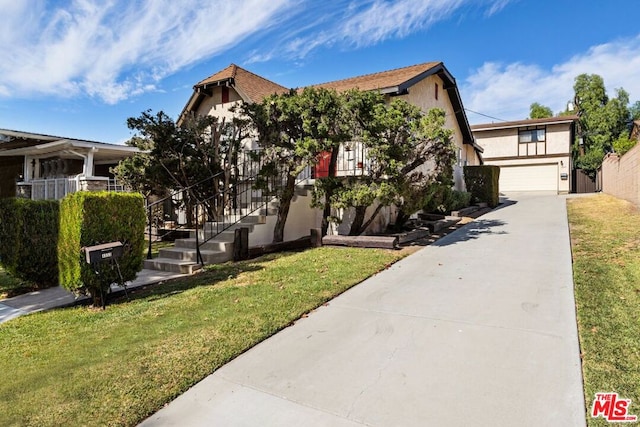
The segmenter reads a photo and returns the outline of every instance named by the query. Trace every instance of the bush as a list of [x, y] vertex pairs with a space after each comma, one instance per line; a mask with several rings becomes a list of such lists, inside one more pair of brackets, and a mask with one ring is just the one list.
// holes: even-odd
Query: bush
[[472, 202], [487, 202], [489, 206], [494, 207], [498, 205], [499, 201], [499, 177], [500, 171], [499, 166], [483, 165], [481, 166], [464, 166], [464, 173], [465, 183], [467, 190], [472, 194]]
[[423, 211], [431, 213], [439, 213], [443, 214], [469, 206], [471, 199], [471, 193], [456, 190], [447, 185], [441, 184], [436, 184], [430, 189], [427, 203], [423, 207]]
[[0, 263], [12, 276], [33, 283], [38, 289], [58, 285], [58, 274], [57, 251], [59, 215], [59, 204], [55, 201], [35, 201], [27, 199], [8, 198], [0, 200]]
[[123, 281], [133, 280], [142, 266], [142, 258], [144, 242], [145, 214], [143, 198], [140, 194], [104, 192], [78, 192], [67, 196], [62, 200], [60, 210], [60, 237], [58, 245], [58, 256], [60, 285], [71, 291], [91, 295], [96, 306], [104, 303], [101, 297], [103, 293], [107, 292], [110, 284], [120, 282], [118, 271], [110, 262], [99, 265], [97, 273], [84, 259], [83, 247], [118, 241], [123, 243], [123, 255], [117, 260]]

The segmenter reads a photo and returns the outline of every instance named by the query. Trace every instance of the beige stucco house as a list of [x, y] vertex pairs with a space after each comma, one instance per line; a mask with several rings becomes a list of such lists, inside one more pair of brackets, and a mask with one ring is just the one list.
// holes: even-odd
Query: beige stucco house
[[[336, 90], [340, 92], [352, 89], [381, 92], [389, 102], [395, 98], [401, 98], [425, 111], [435, 107], [443, 109], [446, 113], [446, 126], [454, 132], [453, 140], [457, 148], [457, 163], [454, 170], [455, 187], [460, 190], [464, 189], [463, 166], [482, 164], [482, 149], [475, 141], [465, 113], [455, 79], [441, 62], [429, 62], [421, 64], [318, 84], [313, 86]], [[286, 92], [291, 90], [285, 87], [231, 63], [231, 65], [197, 83], [191, 96], [178, 118], [179, 124], [190, 114], [202, 116], [212, 115], [229, 120], [232, 116], [231, 107], [241, 102], [260, 102], [267, 96]], [[288, 219], [284, 239], [293, 239], [308, 233], [309, 228], [317, 227], [320, 221], [317, 211], [308, 211], [309, 200], [299, 196], [302, 203], [293, 203]], [[338, 175], [364, 175], [367, 164], [366, 153], [355, 142], [341, 147], [338, 158]], [[392, 219], [390, 214], [381, 215], [381, 222], [372, 226], [371, 231], [383, 227], [385, 223]], [[250, 141], [245, 144], [246, 149], [256, 149], [255, 141]], [[314, 175], [310, 175], [311, 179], [305, 180], [305, 184], [312, 183]]]
[[110, 168], [117, 165], [119, 161], [140, 151], [133, 147], [40, 134], [4, 129], [0, 129], [0, 197], [11, 197], [16, 196], [34, 199], [60, 199], [69, 193], [82, 190], [96, 191], [100, 190], [123, 191], [122, 186], [118, 185], [110, 172]]
[[571, 147], [574, 141], [577, 116], [562, 116], [557, 117], [475, 125], [471, 127], [477, 143], [484, 149], [483, 156], [485, 164], [500, 166], [500, 192], [541, 191], [551, 191], [561, 194], [569, 193], [572, 188], [571, 178], [572, 172]]

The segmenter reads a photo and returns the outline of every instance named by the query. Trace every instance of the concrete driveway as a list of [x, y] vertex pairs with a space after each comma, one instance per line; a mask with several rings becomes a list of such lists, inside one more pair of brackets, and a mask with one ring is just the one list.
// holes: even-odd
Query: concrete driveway
[[504, 205], [371, 278], [216, 371], [142, 424], [147, 426], [576, 426], [586, 425], [575, 314], [569, 240], [564, 196], [530, 194], [511, 196]]

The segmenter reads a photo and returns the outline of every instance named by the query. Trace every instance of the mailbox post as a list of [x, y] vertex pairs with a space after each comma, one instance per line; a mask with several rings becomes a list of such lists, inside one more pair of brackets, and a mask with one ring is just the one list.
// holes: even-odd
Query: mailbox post
[[[126, 294], [126, 289], [119, 266], [118, 259], [123, 255], [123, 244], [118, 241], [83, 248], [85, 255], [85, 261], [93, 267], [96, 274], [99, 274], [99, 267], [104, 264], [110, 263], [116, 265], [121, 282]], [[100, 289], [102, 308], [105, 309], [105, 299], [102, 289], [104, 285], [109, 287], [112, 283], [101, 283]]]

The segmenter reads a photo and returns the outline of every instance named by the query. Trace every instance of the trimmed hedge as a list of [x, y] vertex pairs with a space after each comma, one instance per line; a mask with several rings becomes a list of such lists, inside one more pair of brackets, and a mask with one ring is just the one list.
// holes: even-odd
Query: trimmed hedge
[[29, 199], [11, 198], [0, 199], [0, 264], [13, 276], [32, 283], [39, 288], [54, 286], [58, 284], [58, 269], [57, 256], [59, 205], [57, 201], [34, 201]]
[[107, 292], [110, 284], [120, 282], [119, 270], [110, 263], [103, 263], [97, 271], [85, 261], [83, 247], [118, 241], [123, 243], [123, 255], [117, 261], [124, 281], [133, 280], [142, 267], [145, 223], [146, 219], [143, 196], [136, 193], [93, 192], [77, 192], [67, 196], [62, 200], [60, 208], [60, 236], [58, 244], [59, 277], [60, 285], [71, 291], [91, 295], [95, 305], [103, 305], [101, 295]]
[[491, 165], [484, 165], [480, 166], [464, 166], [464, 175], [467, 191], [471, 193], [473, 202], [487, 202], [490, 207], [496, 207], [499, 203], [499, 181], [500, 167]]

